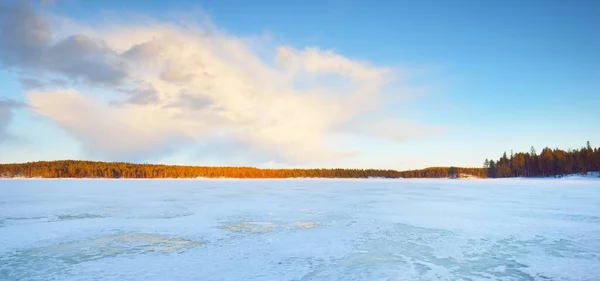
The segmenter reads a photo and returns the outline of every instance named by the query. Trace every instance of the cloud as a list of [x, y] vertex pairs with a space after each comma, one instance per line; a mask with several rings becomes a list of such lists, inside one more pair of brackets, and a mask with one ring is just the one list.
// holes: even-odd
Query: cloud
[[153, 104], [157, 102], [158, 98], [156, 90], [150, 85], [140, 85], [133, 89], [126, 89], [120, 88], [119, 91], [130, 96], [126, 100], [122, 101], [114, 101], [110, 103], [116, 105], [123, 104], [137, 104], [141, 105], [148, 104]]
[[11, 121], [13, 117], [13, 110], [17, 108], [27, 107], [25, 103], [6, 98], [0, 98], [0, 142], [7, 140], [10, 136], [7, 130], [8, 126]]
[[328, 73], [337, 74], [358, 80], [371, 81], [377, 81], [385, 76], [389, 71], [389, 69], [371, 67], [363, 63], [351, 60], [329, 50], [321, 50], [318, 48], [307, 48], [300, 51], [290, 47], [285, 46], [277, 48], [277, 54], [276, 59], [278, 63], [288, 69], [290, 69], [294, 72], [303, 71], [309, 73]]
[[78, 34], [59, 40], [54, 40], [52, 28], [49, 21], [36, 12], [29, 1], [17, 1], [11, 5], [0, 4], [0, 58], [0, 64], [6, 67], [17, 67], [22, 71], [38, 75], [55, 74], [64, 76], [76, 82], [81, 82], [95, 84], [114, 85], [118, 84], [125, 78], [126, 74], [124, 67], [117, 54], [105, 46], [101, 40], [95, 40], [84, 35]]
[[43, 88], [45, 85], [46, 84], [42, 81], [38, 79], [32, 78], [22, 78], [20, 79], [21, 85], [21, 87], [26, 90], [36, 89]]
[[100, 155], [112, 159], [129, 159], [136, 158], [140, 153], [151, 154], [155, 150], [159, 151], [167, 146], [169, 139], [173, 140], [181, 137], [177, 131], [171, 129], [167, 123], [162, 122], [165, 118], [157, 114], [153, 114], [144, 108], [116, 107], [107, 107], [102, 105], [85, 95], [75, 90], [70, 89], [50, 92], [30, 92], [28, 96], [34, 111], [40, 115], [48, 117], [85, 144], [91, 154], [100, 153]]
[[65, 88], [68, 84], [66, 80], [56, 78], [52, 79], [43, 79], [28, 77], [21, 77], [20, 80], [21, 87], [25, 90], [29, 91], [30, 90], [42, 89], [53, 88]]
[[[160, 155], [182, 146], [197, 146], [209, 150], [213, 147], [225, 148], [239, 155], [247, 155], [258, 162], [311, 163], [334, 160], [353, 156], [357, 152], [338, 149], [331, 141], [339, 128], [350, 128], [352, 123], [362, 115], [377, 108], [383, 87], [398, 77], [395, 70], [348, 58], [331, 50], [278, 46], [225, 33], [212, 26], [186, 26], [162, 22], [129, 23], [124, 25], [100, 24], [96, 26], [80, 26], [69, 34], [52, 25], [27, 2], [0, 6], [0, 26], [2, 30], [0, 44], [0, 63], [23, 74], [22, 83], [35, 112], [50, 119], [81, 142], [89, 153], [113, 159], [139, 159], [149, 155]], [[366, 129], [363, 133], [379, 137], [399, 139], [410, 138], [412, 133], [419, 130], [416, 124], [399, 136], [385, 134], [379, 124], [377, 129]], [[63, 79], [65, 83], [52, 83], [57, 79]], [[62, 38], [54, 38], [53, 34], [63, 34]]]

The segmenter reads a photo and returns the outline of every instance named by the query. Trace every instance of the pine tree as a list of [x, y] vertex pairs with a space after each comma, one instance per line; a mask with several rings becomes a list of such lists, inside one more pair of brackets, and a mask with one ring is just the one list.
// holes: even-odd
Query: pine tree
[[497, 177], [496, 176], [496, 165], [494, 161], [492, 160], [490, 160], [489, 163], [488, 173], [488, 177], [493, 178]]
[[459, 173], [456, 167], [450, 167], [448, 170], [448, 177], [453, 178], [457, 178], [459, 177]]

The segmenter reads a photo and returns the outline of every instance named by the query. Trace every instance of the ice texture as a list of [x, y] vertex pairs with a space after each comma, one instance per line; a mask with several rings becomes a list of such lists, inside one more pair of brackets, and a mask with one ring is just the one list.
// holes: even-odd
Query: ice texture
[[569, 178], [565, 179], [531, 179], [449, 180], [400, 179], [336, 180], [302, 179], [274, 180], [21, 180], [0, 180], [0, 280], [346, 280], [600, 280], [600, 180]]

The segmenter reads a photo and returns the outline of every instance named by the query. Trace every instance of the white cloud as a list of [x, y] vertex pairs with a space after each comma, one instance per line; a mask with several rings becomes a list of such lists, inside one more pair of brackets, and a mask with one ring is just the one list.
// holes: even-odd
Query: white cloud
[[[36, 13], [30, 5], [24, 3], [0, 7], [0, 16], [4, 16], [0, 47], [0, 63], [26, 74], [43, 73], [48, 78], [46, 82], [29, 81], [30, 85], [44, 85], [59, 76], [69, 81], [54, 87], [63, 89], [40, 89], [27, 95], [37, 114], [48, 117], [80, 141], [89, 152], [111, 158], [135, 158], [141, 155], [156, 154], [180, 144], [200, 143], [222, 138], [236, 145], [230, 148], [242, 152], [247, 150], [260, 161], [297, 162], [312, 162], [335, 159], [353, 154], [328, 145], [328, 140], [334, 131], [365, 113], [376, 108], [382, 87], [394, 78], [392, 69], [350, 59], [332, 51], [315, 48], [296, 49], [288, 46], [260, 46], [272, 51], [266, 57], [245, 39], [221, 32], [212, 27], [193, 27], [162, 23], [95, 26], [82, 26], [78, 32], [54, 39], [53, 34], [65, 34], [64, 30], [53, 30], [48, 20]], [[121, 97], [109, 103], [106, 98], [89, 95], [89, 90], [121, 93]], [[8, 28], [22, 24], [27, 26], [14, 31]], [[412, 132], [406, 131], [401, 138], [409, 138]], [[414, 125], [410, 130], [420, 130]], [[372, 134], [371, 129], [363, 132]]]
[[85, 144], [91, 152], [97, 152], [114, 159], [120, 159], [130, 157], [134, 157], [139, 153], [151, 153], [154, 149], [159, 149], [168, 143], [169, 138], [182, 137], [177, 130], [172, 129], [169, 124], [164, 122], [165, 118], [160, 111], [153, 111], [149, 108], [139, 107], [109, 107], [95, 101], [89, 97], [70, 89], [50, 92], [30, 92], [28, 96], [34, 111], [41, 115], [48, 117]]
[[330, 73], [345, 76], [360, 81], [368, 81], [371, 83], [377, 82], [381, 83], [381, 79], [390, 71], [388, 69], [371, 67], [366, 64], [355, 61], [342, 56], [330, 50], [323, 51], [318, 48], [308, 48], [299, 51], [287, 46], [277, 47], [277, 62], [285, 68], [293, 70], [293, 72], [302, 71], [315, 74], [324, 73]]

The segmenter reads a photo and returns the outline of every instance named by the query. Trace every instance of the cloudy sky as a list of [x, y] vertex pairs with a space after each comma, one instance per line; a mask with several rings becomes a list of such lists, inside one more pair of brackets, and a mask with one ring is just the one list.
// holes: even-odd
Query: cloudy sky
[[530, 146], [541, 147], [579, 148], [588, 141], [600, 145], [600, 35], [600, 2], [596, 1], [188, 1], [84, 1], [80, 0], [0, 1], [0, 163], [42, 160], [78, 159], [208, 165], [247, 165], [263, 167], [343, 167], [408, 169], [442, 165], [481, 166], [485, 158], [497, 158], [502, 152], [528, 150]]

